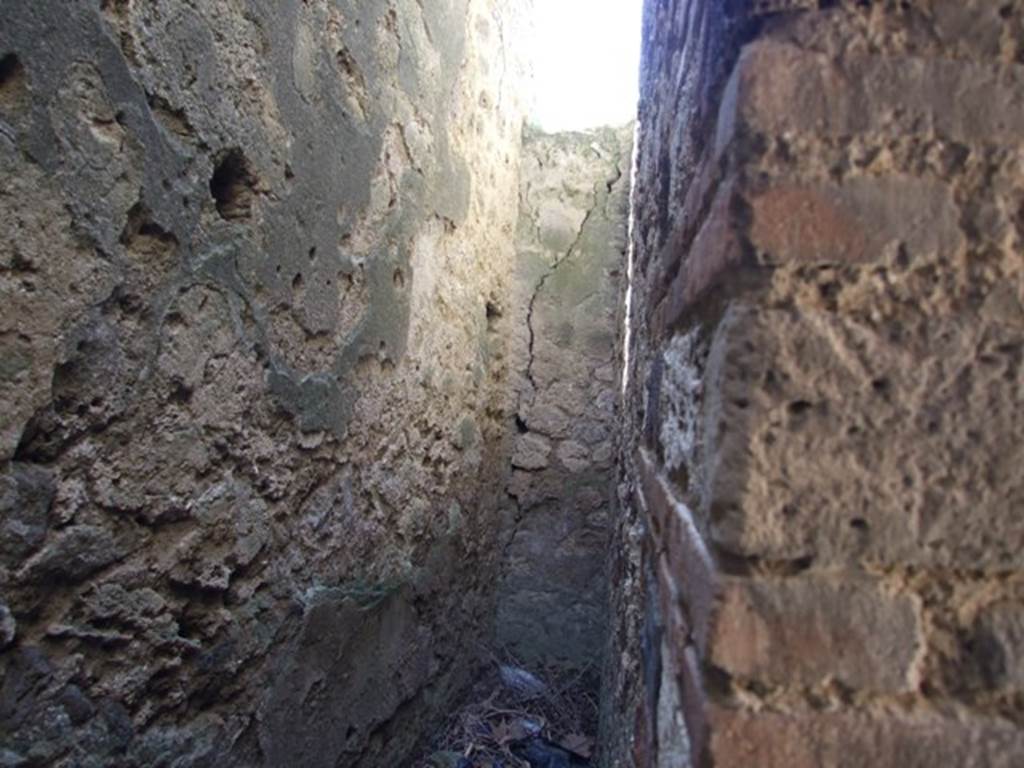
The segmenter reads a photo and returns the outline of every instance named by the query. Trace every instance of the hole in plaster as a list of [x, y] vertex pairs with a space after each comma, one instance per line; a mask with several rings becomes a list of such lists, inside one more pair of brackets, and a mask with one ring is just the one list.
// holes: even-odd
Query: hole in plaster
[[688, 467], [684, 464], [669, 473], [669, 477], [672, 483], [679, 489], [685, 490], [690, 488], [690, 473]]
[[822, 299], [826, 301], [834, 300], [838, 295], [840, 287], [838, 283], [834, 281], [829, 281], [819, 285], [819, 292]]
[[349, 105], [360, 119], [365, 118], [368, 102], [368, 94], [365, 77], [353, 56], [348, 49], [343, 48], [336, 53], [336, 61], [345, 86], [346, 96]]
[[172, 389], [168, 396], [168, 401], [172, 403], [182, 405], [190, 402], [193, 395], [193, 390], [188, 387], [179, 380], [175, 380], [172, 384]]
[[25, 87], [25, 71], [17, 55], [11, 53], [0, 58], [0, 106], [17, 101], [23, 92]]
[[400, 268], [396, 268], [393, 275], [393, 281], [395, 286], [400, 290], [404, 289], [405, 285], [405, 277], [403, 272]]
[[485, 303], [485, 319], [488, 332], [495, 332], [497, 329], [497, 324], [502, 316], [502, 312], [500, 306], [492, 300]]
[[250, 168], [249, 163], [240, 149], [234, 148], [221, 154], [217, 161], [210, 183], [211, 194], [215, 201], [217, 210], [221, 217], [229, 221], [249, 218], [256, 188], [256, 179]]
[[797, 400], [789, 404], [787, 409], [791, 415], [798, 416], [805, 414], [811, 409], [812, 405], [811, 403], [805, 400]]
[[790, 575], [795, 575], [809, 570], [813, 564], [814, 560], [813, 556], [806, 556], [793, 560], [791, 566]]

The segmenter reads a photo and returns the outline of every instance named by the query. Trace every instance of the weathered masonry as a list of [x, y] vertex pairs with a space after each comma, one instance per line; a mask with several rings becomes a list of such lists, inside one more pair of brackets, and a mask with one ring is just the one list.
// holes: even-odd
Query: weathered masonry
[[613, 695], [612, 764], [646, 766], [1017, 766], [1024, 761], [1024, 187], [1024, 3], [974, 1], [723, 3], [698, 0], [647, 3], [635, 211], [630, 361], [623, 442], [621, 543], [615, 577], [625, 659]]
[[489, 657], [506, 653], [531, 669], [560, 667], [601, 688], [601, 734], [593, 764], [614, 768], [1018, 768], [1024, 750], [1024, 0], [646, 0], [638, 124], [551, 135], [529, 127], [531, 2], [521, 0], [3, 0], [0, 20], [0, 767], [391, 768], [408, 765], [463, 700]]
[[41, 766], [391, 766], [399, 764], [472, 678], [479, 646], [489, 642], [502, 536], [501, 506], [509, 459], [509, 346], [488, 310], [510, 302], [524, 85], [519, 4], [471, 0], [183, 2], [179, 0], [5, 1], [0, 22], [0, 337], [0, 764]]

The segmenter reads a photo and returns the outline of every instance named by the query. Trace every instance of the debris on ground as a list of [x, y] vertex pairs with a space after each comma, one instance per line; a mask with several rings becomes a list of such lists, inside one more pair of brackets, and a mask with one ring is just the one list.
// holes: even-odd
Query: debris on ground
[[543, 682], [526, 670], [510, 665], [499, 665], [499, 674], [503, 685], [518, 695], [524, 700], [535, 698], [543, 696], [547, 689]]
[[596, 741], [598, 714], [597, 692], [598, 678], [596, 670], [527, 669], [521, 663], [492, 663], [474, 686], [465, 704], [452, 715], [421, 758], [413, 763], [413, 768], [589, 768]]
[[562, 744], [555, 744], [541, 737], [534, 737], [528, 740], [513, 743], [510, 750], [518, 757], [527, 761], [532, 768], [588, 768], [590, 763], [587, 758], [568, 749]]

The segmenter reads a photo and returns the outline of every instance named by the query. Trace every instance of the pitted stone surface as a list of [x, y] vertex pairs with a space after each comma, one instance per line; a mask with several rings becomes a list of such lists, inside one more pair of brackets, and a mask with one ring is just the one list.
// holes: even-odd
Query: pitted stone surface
[[489, 308], [510, 307], [516, 214], [524, 64], [520, 54], [525, 5], [475, 0], [184, 3], [173, 0], [66, 3], [44, 0], [6, 5], [0, 33], [0, 261], [0, 762], [29, 765], [396, 765], [471, 675], [492, 621], [502, 494], [511, 456], [508, 345]]

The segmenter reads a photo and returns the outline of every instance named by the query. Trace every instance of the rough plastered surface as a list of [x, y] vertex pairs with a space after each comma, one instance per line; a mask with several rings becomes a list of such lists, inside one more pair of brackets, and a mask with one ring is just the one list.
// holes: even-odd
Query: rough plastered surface
[[616, 766], [1012, 766], [1024, 758], [1024, 379], [1024, 3], [953, 0], [760, 3], [677, 0], [647, 3], [633, 253], [633, 309], [616, 580], [620, 612], [605, 734]]
[[510, 302], [519, 160], [521, 64], [512, 55], [521, 23], [521, 5], [475, 0], [150, 2], [29, 0], [4, 4], [0, 41], [0, 487], [0, 764], [22, 766], [394, 766], [473, 672], [473, 652], [493, 613], [501, 493], [507, 472], [507, 342], [489, 322], [488, 307]]
[[607, 632], [608, 601], [605, 571], [614, 498], [618, 390], [617, 371], [632, 127], [577, 133], [546, 134], [527, 132], [523, 151], [514, 307], [515, 328], [512, 344], [515, 363], [516, 429], [508, 488], [510, 531], [499, 590], [496, 641], [522, 660], [592, 669], [596, 680]]

